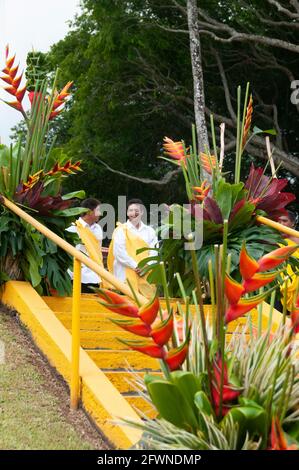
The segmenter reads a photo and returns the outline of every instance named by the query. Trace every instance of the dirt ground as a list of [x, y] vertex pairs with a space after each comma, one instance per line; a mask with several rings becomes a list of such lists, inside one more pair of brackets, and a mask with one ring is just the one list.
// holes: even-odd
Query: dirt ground
[[0, 338], [5, 346], [4, 363], [0, 364], [0, 449], [84, 449], [105, 450], [111, 448], [82, 409], [75, 411], [70, 410], [69, 401], [69, 392], [66, 384], [63, 380], [50, 365], [33, 343], [26, 329], [20, 324], [16, 313], [0, 306]]

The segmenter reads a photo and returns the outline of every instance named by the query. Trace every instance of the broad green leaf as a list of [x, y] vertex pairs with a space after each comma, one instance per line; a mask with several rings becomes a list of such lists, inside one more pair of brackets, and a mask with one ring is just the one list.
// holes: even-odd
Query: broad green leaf
[[171, 372], [171, 379], [178, 388], [195, 412], [194, 397], [197, 392], [201, 390], [201, 386], [200, 382], [196, 376], [192, 372], [186, 371], [179, 371]]
[[58, 210], [52, 212], [56, 216], [72, 217], [75, 216], [88, 212], [88, 209], [81, 207], [73, 207], [75, 208], [70, 208], [62, 210]]
[[214, 416], [214, 412], [211, 404], [207, 396], [203, 391], [200, 391], [196, 393], [194, 397], [194, 402], [197, 408], [202, 412], [208, 415], [209, 416]]
[[232, 193], [231, 184], [225, 182], [224, 178], [220, 179], [217, 185], [216, 193], [215, 194], [215, 198], [219, 207], [220, 207], [223, 218], [224, 219], [228, 219], [231, 211], [232, 205]]
[[64, 200], [68, 200], [73, 198], [84, 199], [86, 195], [85, 191], [83, 190], [78, 190], [80, 191], [76, 191], [68, 193], [62, 196], [63, 201]]
[[147, 389], [150, 395], [151, 399], [159, 414], [162, 418], [181, 428], [191, 431], [197, 427], [197, 420], [193, 410], [184, 396], [180, 391], [176, 385], [170, 382], [162, 380], [155, 380], [157, 381], [152, 381], [147, 385]]

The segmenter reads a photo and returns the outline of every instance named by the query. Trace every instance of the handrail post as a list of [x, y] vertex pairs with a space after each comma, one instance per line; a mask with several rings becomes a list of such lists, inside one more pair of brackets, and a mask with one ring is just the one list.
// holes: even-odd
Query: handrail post
[[73, 282], [72, 314], [72, 347], [71, 370], [71, 392], [70, 403], [71, 409], [77, 409], [78, 407], [80, 391], [79, 360], [80, 354], [80, 310], [81, 288], [81, 262], [74, 257]]

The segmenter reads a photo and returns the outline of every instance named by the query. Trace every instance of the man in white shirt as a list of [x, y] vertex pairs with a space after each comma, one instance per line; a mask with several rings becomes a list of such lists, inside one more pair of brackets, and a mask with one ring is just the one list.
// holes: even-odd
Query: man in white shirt
[[[108, 266], [110, 271], [113, 272], [114, 276], [123, 282], [127, 280], [128, 276], [128, 269], [136, 273], [137, 277], [141, 275], [141, 271], [138, 267], [138, 262], [141, 258], [136, 255], [136, 250], [141, 247], [145, 247], [154, 248], [158, 242], [155, 230], [151, 227], [144, 224], [141, 219], [144, 212], [143, 207], [143, 202], [139, 199], [131, 199], [127, 205], [127, 213], [128, 219], [126, 223], [119, 226], [114, 230], [112, 247], [113, 247], [112, 265], [109, 266], [109, 254], [108, 257]], [[145, 256], [153, 256], [157, 254], [156, 251], [150, 251]]]
[[[81, 206], [89, 210], [81, 217], [78, 220], [83, 227], [88, 227], [98, 241], [100, 248], [102, 244], [103, 234], [102, 229], [98, 223], [101, 214], [100, 209], [100, 201], [94, 198], [87, 198], [81, 204]], [[89, 268], [82, 264], [81, 272], [81, 276], [82, 292], [94, 292], [89, 287], [99, 287], [99, 283], [101, 282], [101, 278]], [[76, 244], [76, 249], [88, 255], [85, 247], [82, 243]], [[78, 230], [76, 224], [70, 226], [67, 230], [70, 232], [78, 234]], [[73, 278], [73, 273], [69, 271], [71, 278]]]

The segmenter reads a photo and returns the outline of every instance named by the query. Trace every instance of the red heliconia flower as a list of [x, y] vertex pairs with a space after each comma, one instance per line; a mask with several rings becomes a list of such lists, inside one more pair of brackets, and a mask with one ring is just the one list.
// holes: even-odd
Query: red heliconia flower
[[127, 331], [128, 331], [136, 335], [144, 337], [149, 337], [151, 334], [151, 327], [145, 323], [137, 320], [122, 320], [114, 319], [110, 318], [110, 319], [113, 323]]
[[96, 293], [99, 297], [105, 300], [107, 302], [99, 302], [108, 309], [114, 312], [130, 317], [138, 317], [138, 307], [127, 300], [125, 297], [107, 289], [98, 289]]
[[150, 325], [153, 323], [157, 316], [159, 309], [160, 304], [159, 303], [159, 299], [158, 297], [154, 297], [150, 302], [146, 304], [139, 308], [138, 315], [141, 320], [147, 324]]
[[166, 352], [164, 348], [152, 342], [148, 341], [143, 341], [125, 340], [118, 338], [119, 341], [129, 347], [129, 348], [145, 354], [151, 357], [152, 357], [160, 359], [164, 359], [166, 354]]
[[279, 273], [280, 272], [271, 272], [267, 273], [257, 273], [255, 274], [249, 279], [244, 280], [243, 284], [244, 290], [247, 293], [257, 290], [262, 287], [270, 283], [276, 278]]
[[270, 439], [271, 443], [271, 447], [268, 448], [268, 450], [299, 450], [297, 446], [295, 444], [289, 445], [288, 444], [285, 437], [279, 421], [278, 417], [273, 417], [272, 420], [271, 432]]
[[44, 175], [50, 176], [55, 174], [59, 172], [63, 173], [74, 174], [74, 171], [81, 171], [81, 161], [77, 161], [77, 162], [73, 164], [70, 159], [62, 166], [60, 166], [58, 162], [56, 162], [52, 169]]
[[202, 202], [207, 196], [211, 188], [212, 187], [208, 184], [207, 180], [204, 180], [201, 185], [202, 186], [194, 186], [193, 189], [196, 194], [194, 196], [195, 199], [200, 201]]
[[20, 190], [18, 190], [17, 194], [21, 194], [32, 188], [36, 183], [40, 181], [40, 180], [43, 175], [43, 170], [40, 170], [33, 175], [29, 175], [28, 179], [24, 184], [23, 182], [22, 186]]
[[266, 292], [250, 298], [247, 298], [241, 299], [235, 304], [231, 304], [226, 312], [225, 317], [225, 322], [228, 323], [242, 316], [254, 308], [262, 301], [267, 297], [268, 293], [269, 292]]
[[201, 162], [202, 166], [205, 171], [211, 175], [212, 174], [212, 170], [216, 168], [216, 159], [214, 155], [210, 155], [210, 156], [202, 152], [200, 154]]
[[294, 245], [290, 246], [286, 246], [281, 248], [279, 248], [265, 255], [258, 260], [258, 271], [261, 272], [269, 270], [274, 268], [283, 262], [287, 260], [290, 255], [291, 255], [298, 249], [299, 245]]
[[224, 367], [223, 374], [222, 402], [222, 415], [225, 415], [230, 409], [228, 405], [233, 401], [237, 399], [241, 392], [242, 391], [229, 383], [227, 367], [226, 361], [222, 364], [222, 359], [219, 353], [213, 363], [213, 367], [214, 377], [212, 383], [212, 395], [216, 413], [219, 414], [220, 401], [221, 381], [221, 377], [222, 365]]
[[294, 307], [291, 314], [291, 318], [292, 324], [294, 331], [295, 334], [299, 333], [299, 295], [298, 295], [295, 306]]
[[253, 104], [252, 95], [250, 95], [249, 103], [248, 104], [247, 108], [245, 121], [242, 139], [242, 149], [245, 146], [250, 128], [251, 124], [253, 108]]
[[43, 98], [43, 94], [40, 92], [31, 91], [28, 93], [28, 97], [31, 104], [32, 107], [35, 103], [40, 104]]
[[16, 101], [9, 102], [4, 100], [4, 102], [15, 109], [25, 114], [25, 112], [22, 105], [22, 101], [24, 97], [26, 90], [26, 86], [20, 89], [19, 88], [22, 78], [23, 73], [16, 77], [18, 70], [18, 66], [13, 67], [15, 56], [9, 58], [9, 46], [6, 46], [6, 63], [5, 67], [2, 71], [5, 75], [1, 76], [0, 78], [10, 86], [4, 87], [4, 91], [5, 90], [16, 98]]
[[69, 90], [73, 83], [72, 81], [69, 81], [60, 92], [56, 92], [55, 97], [53, 102], [52, 111], [50, 115], [49, 120], [51, 120], [62, 112], [63, 109], [57, 109], [59, 108], [63, 105], [64, 105], [66, 101], [65, 101], [68, 96], [70, 95]]
[[243, 243], [242, 248], [240, 254], [240, 272], [244, 280], [249, 279], [258, 271], [258, 266], [259, 268], [257, 261], [252, 258], [247, 252], [245, 243]]
[[165, 345], [169, 340], [172, 335], [173, 331], [173, 313], [171, 312], [168, 318], [157, 325], [152, 331], [150, 336], [151, 336], [155, 343], [161, 346]]
[[175, 142], [171, 139], [167, 137], [164, 137], [164, 141], [165, 143], [163, 145], [165, 153], [171, 157], [172, 159], [180, 161], [185, 161], [186, 156], [184, 147], [182, 143], [183, 142]]
[[245, 291], [244, 287], [236, 281], [232, 279], [230, 275], [226, 273], [225, 278], [225, 294], [230, 304], [237, 304], [240, 298]]
[[184, 343], [178, 347], [170, 350], [167, 354], [165, 358], [165, 362], [166, 362], [171, 372], [172, 371], [179, 369], [185, 360], [187, 356], [189, 345], [189, 341], [190, 335], [188, 334]]

